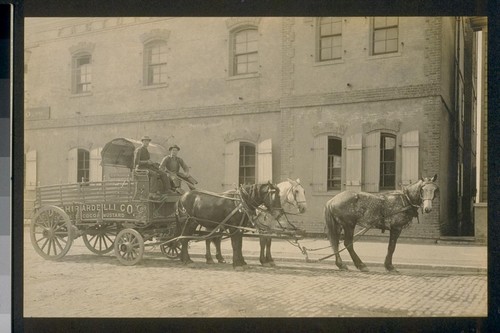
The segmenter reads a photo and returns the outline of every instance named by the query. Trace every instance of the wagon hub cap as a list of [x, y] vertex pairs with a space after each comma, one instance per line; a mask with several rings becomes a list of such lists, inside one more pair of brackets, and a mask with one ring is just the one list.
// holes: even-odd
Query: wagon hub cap
[[130, 242], [126, 242], [120, 245], [120, 251], [126, 252], [130, 252], [133, 248], [132, 244]]

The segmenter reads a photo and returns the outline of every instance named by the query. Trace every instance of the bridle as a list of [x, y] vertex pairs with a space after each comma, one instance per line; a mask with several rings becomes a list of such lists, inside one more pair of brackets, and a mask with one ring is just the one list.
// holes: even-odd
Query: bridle
[[[410, 205], [417, 210], [419, 209], [417, 208], [422, 208], [423, 210], [424, 202], [427, 201], [431, 201], [434, 199], [435, 195], [434, 195], [430, 198], [427, 198], [423, 196], [423, 188], [428, 185], [432, 185], [437, 189], [438, 189], [437, 185], [430, 181], [425, 180], [419, 188], [418, 191], [419, 191], [419, 195], [420, 203], [418, 204], [413, 203], [408, 194], [408, 190], [407, 187], [403, 187], [403, 193], [407, 200]], [[434, 191], [433, 191], [433, 195], [436, 192]]]
[[[286, 193], [285, 199], [285, 203], [291, 204], [292, 205], [298, 209], [298, 205], [301, 203], [305, 203], [307, 201], [303, 200], [301, 201], [297, 200], [296, 194], [295, 190], [300, 186], [302, 187], [303, 186], [299, 183], [298, 182], [295, 186], [292, 182], [288, 181], [292, 186], [290, 187]], [[293, 197], [293, 202], [289, 200], [289, 194], [292, 193]]]
[[[239, 191], [247, 197], [246, 201], [245, 198], [240, 194], [242, 201], [247, 207], [253, 211], [255, 211], [261, 204], [257, 203], [250, 195], [242, 185], [241, 185], [239, 189]], [[271, 195], [276, 193], [276, 189], [273, 188], [271, 184], [266, 184], [267, 187], [268, 185], [268, 190], [267, 190], [265, 195], [262, 199], [262, 204], [270, 211], [278, 209], [279, 208], [271, 208], [267, 206], [266, 201], [267, 197]], [[248, 199], [249, 200], [253, 201], [251, 203], [247, 202]], [[260, 196], [260, 190], [259, 192], [259, 198]]]

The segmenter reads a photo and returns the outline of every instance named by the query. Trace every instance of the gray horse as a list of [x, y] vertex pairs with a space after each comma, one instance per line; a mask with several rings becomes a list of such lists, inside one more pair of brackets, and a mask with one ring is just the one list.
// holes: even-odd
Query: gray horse
[[369, 229], [373, 228], [390, 231], [388, 250], [384, 264], [387, 271], [392, 272], [397, 272], [392, 263], [392, 259], [397, 240], [404, 228], [408, 226], [414, 217], [418, 217], [418, 208], [422, 208], [422, 212], [429, 213], [432, 209], [432, 202], [439, 189], [436, 183], [437, 175], [431, 178], [422, 178], [417, 182], [406, 187], [401, 191], [394, 191], [375, 195], [363, 192], [344, 191], [335, 196], [326, 203], [324, 211], [329, 239], [335, 255], [336, 265], [342, 270], [347, 270], [347, 266], [343, 262], [339, 253], [339, 241], [342, 228], [344, 232], [344, 245], [347, 249], [356, 267], [362, 271], [368, 271], [368, 269], [355, 252], [353, 247], [354, 229], [357, 224]]

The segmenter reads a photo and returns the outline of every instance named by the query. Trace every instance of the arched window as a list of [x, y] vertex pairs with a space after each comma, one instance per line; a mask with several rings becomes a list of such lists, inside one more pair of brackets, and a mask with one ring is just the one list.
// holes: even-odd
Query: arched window
[[341, 190], [341, 179], [342, 157], [342, 140], [338, 138], [334, 137], [328, 137], [328, 145], [327, 168], [327, 190]]
[[80, 182], [89, 181], [90, 159], [90, 155], [88, 150], [82, 149], [78, 149], [77, 164], [77, 180], [75, 181]]
[[151, 85], [156, 85], [163, 84], [167, 82], [167, 42], [164, 40], [154, 40], [145, 44], [144, 49], [144, 85], [150, 86]]
[[244, 142], [240, 142], [239, 168], [239, 184], [255, 184], [256, 178], [256, 150], [255, 145], [248, 143]]
[[86, 93], [91, 91], [91, 80], [92, 76], [91, 63], [91, 53], [79, 53], [74, 55], [72, 61], [72, 73], [73, 71], [72, 80], [72, 89], [73, 93], [77, 94], [82, 93]]
[[236, 75], [256, 73], [258, 72], [258, 30], [255, 28], [246, 28], [237, 30], [232, 33], [232, 69], [231, 74]]
[[381, 133], [380, 138], [380, 185], [379, 183], [380, 189], [395, 189], [396, 181], [396, 136], [389, 134]]
[[339, 17], [322, 17], [318, 19], [318, 61], [327, 61], [342, 58], [342, 19]]

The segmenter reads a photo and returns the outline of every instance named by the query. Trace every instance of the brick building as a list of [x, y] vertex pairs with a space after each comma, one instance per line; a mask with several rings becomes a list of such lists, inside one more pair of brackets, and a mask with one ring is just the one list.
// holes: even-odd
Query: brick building
[[476, 154], [472, 89], [470, 29], [463, 17], [350, 17], [176, 18], [27, 18], [25, 32], [25, 104], [26, 204], [28, 208], [35, 185], [107, 179], [125, 176], [117, 170], [103, 169], [100, 165], [100, 149], [115, 137], [138, 138], [147, 134], [162, 148], [174, 143], [181, 146], [180, 155], [187, 161], [201, 188], [217, 192], [234, 187], [237, 183], [300, 178], [307, 194], [308, 211], [294, 221], [311, 233], [323, 233], [323, 205], [334, 195], [345, 189], [379, 192], [401, 188], [423, 176], [438, 174], [440, 193], [433, 212], [414, 223], [403, 235], [428, 238], [474, 234], [472, 205]]

